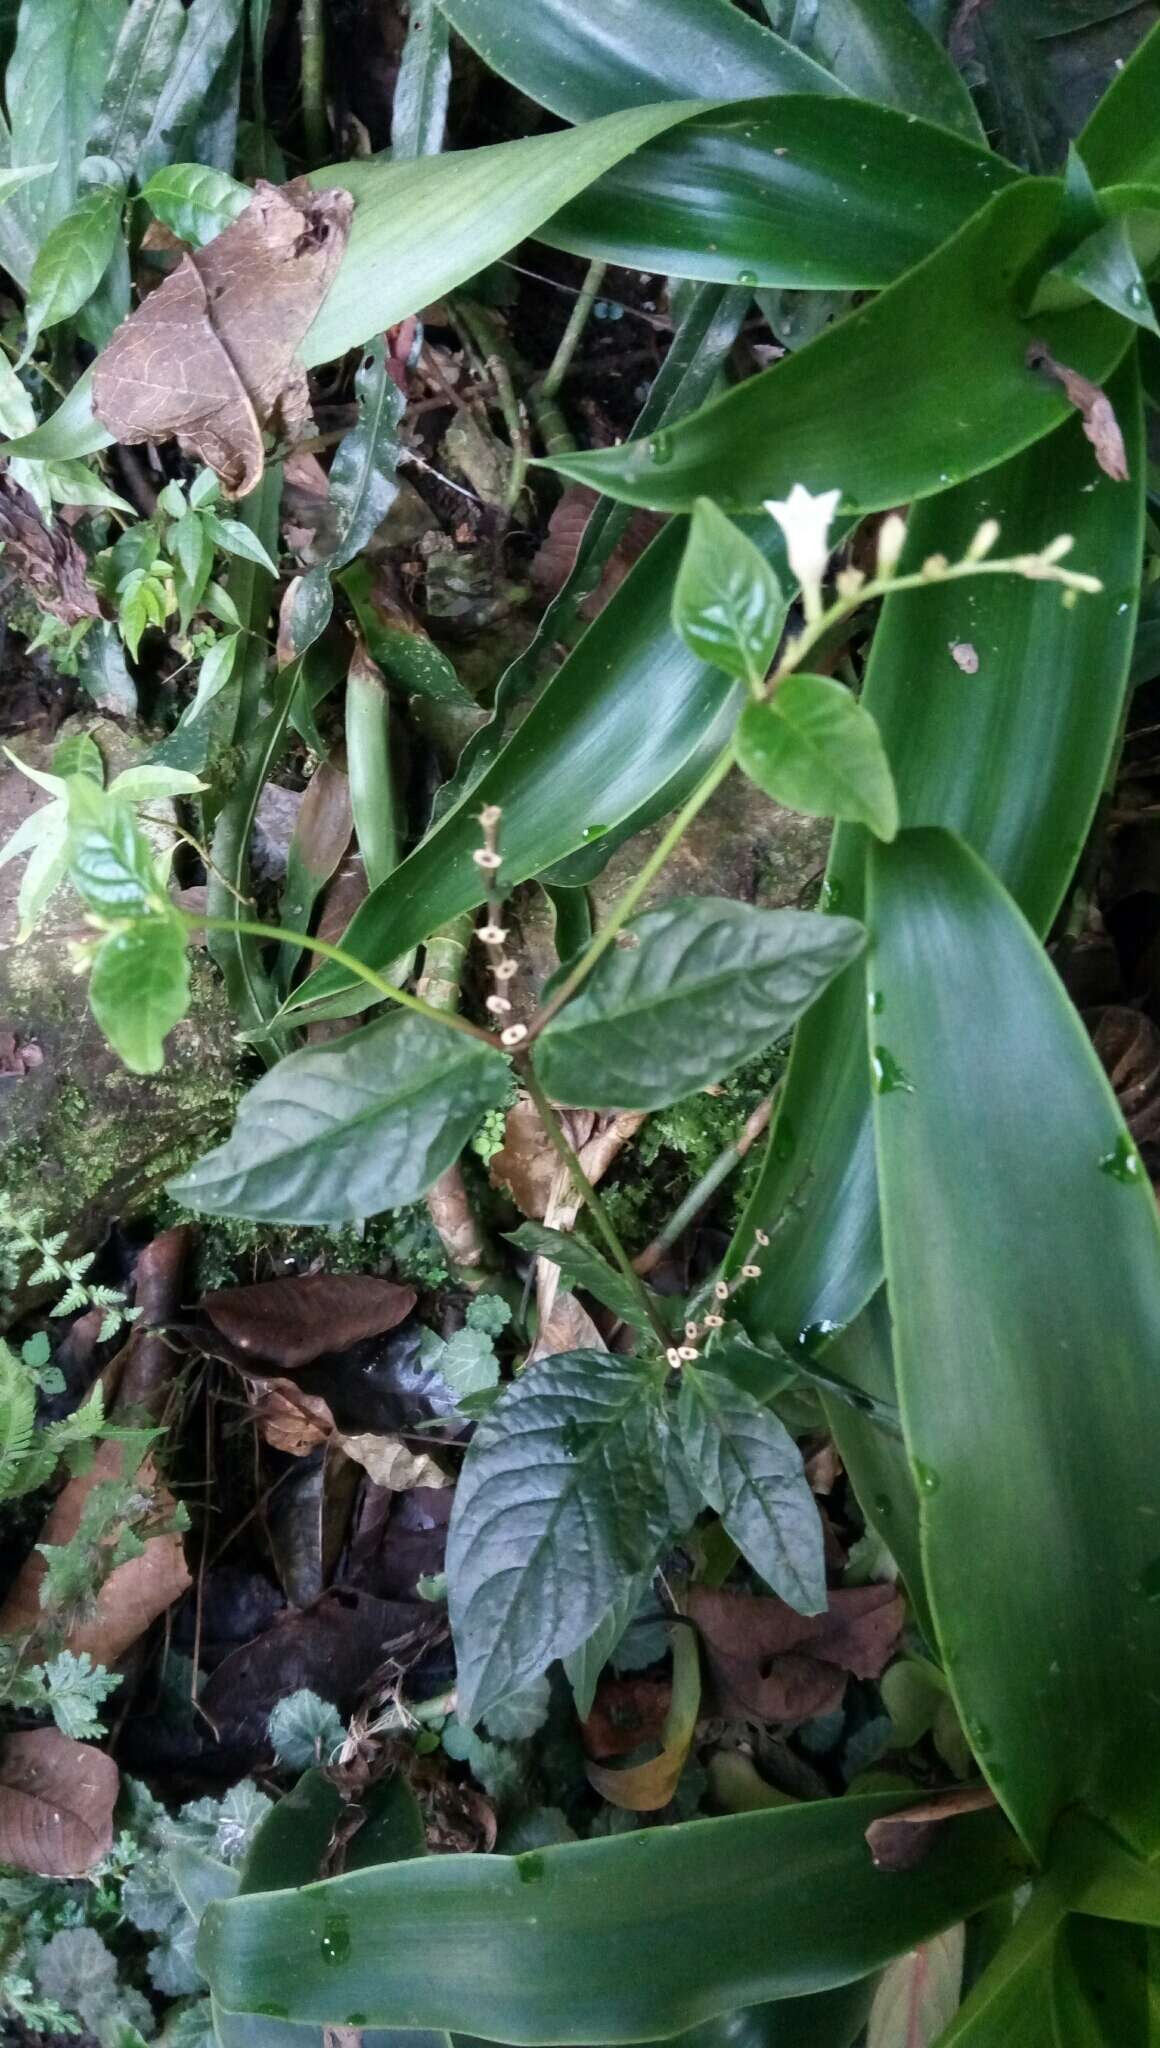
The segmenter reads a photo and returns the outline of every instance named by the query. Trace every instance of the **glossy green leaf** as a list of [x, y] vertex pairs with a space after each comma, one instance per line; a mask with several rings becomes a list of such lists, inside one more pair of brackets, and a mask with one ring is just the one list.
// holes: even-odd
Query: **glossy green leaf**
[[252, 195], [248, 187], [226, 174], [201, 165], [180, 163], [171, 165], [155, 172], [142, 189], [141, 197], [156, 217], [182, 239], [199, 248], [227, 227], [248, 204]]
[[354, 380], [359, 414], [355, 425], [338, 445], [329, 474], [329, 503], [334, 516], [333, 543], [325, 560], [315, 564], [303, 577], [292, 614], [291, 630], [298, 653], [325, 629], [331, 606], [330, 577], [362, 551], [386, 515], [398, 492], [397, 470], [400, 448], [397, 431], [406, 399], [388, 370], [383, 336], [377, 336], [368, 346]]
[[[1138, 251], [1142, 237], [1127, 213], [1115, 217], [1086, 238], [1042, 280], [1036, 303], [1042, 305], [1068, 302], [1060, 294], [1075, 292], [1089, 296], [1138, 325], [1160, 336], [1160, 325], [1153, 310]], [[1137, 221], [1146, 231], [1152, 260], [1160, 250], [1160, 212], [1137, 216]]]
[[344, 1807], [342, 1791], [320, 1766], [306, 1769], [294, 1787], [272, 1806], [257, 1827], [241, 1870], [240, 1891], [245, 1895], [313, 1882], [317, 1878]]
[[187, 20], [182, 0], [132, 0], [120, 31], [89, 144], [89, 152], [113, 159], [126, 182], [133, 176], [160, 97], [171, 76]]
[[[785, 1032], [862, 948], [865, 933], [854, 921], [789, 910], [762, 910], [726, 899], [689, 897], [644, 914], [626, 927], [626, 942], [609, 947], [571, 1001], [545, 1026], [534, 1047], [536, 1071], [553, 1100], [577, 1106], [658, 1109], [721, 1079]], [[549, 998], [566, 968], [545, 985]]]
[[1135, 180], [1160, 180], [1160, 136], [1154, 111], [1160, 98], [1160, 24], [1153, 27], [1103, 96], [1078, 138], [1077, 147], [1097, 187]]
[[[986, 477], [918, 508], [912, 514], [903, 568], [916, 567], [933, 551], [961, 557], [983, 519], [1002, 521], [1001, 548], [1038, 549], [1065, 527], [1075, 536], [1075, 564], [1100, 575], [1106, 589], [1066, 609], [1051, 585], [993, 576], [966, 583], [938, 585], [886, 599], [872, 649], [862, 700], [878, 721], [896, 784], [903, 824], [947, 824], [978, 848], [1041, 933], [1051, 924], [1086, 837], [1122, 712], [1139, 586], [1143, 515], [1139, 401], [1134, 368], [1128, 363], [1108, 388], [1126, 439], [1134, 484], [1118, 486], [1098, 472], [1078, 421]], [[790, 1347], [806, 1329], [820, 1337], [848, 1323], [879, 1285], [881, 1270], [864, 1032], [864, 980], [854, 971], [828, 991], [799, 1030], [760, 1182], [738, 1233], [734, 1262], [740, 1265], [755, 1228], [779, 1223], [777, 1256], [741, 1298], [743, 1318], [757, 1337], [773, 1332]], [[859, 829], [838, 829], [831, 855], [824, 901], [847, 915], [861, 915], [864, 838]], [[980, 668], [969, 678], [956, 667], [949, 646], [964, 642], [976, 649]]]
[[[1147, 1507], [1160, 1399], [1151, 1365], [1160, 1336], [1160, 1234], [1153, 1195], [1089, 1041], [1027, 924], [976, 856], [949, 834], [923, 830], [870, 852], [869, 907], [875, 938], [870, 1045], [887, 1077], [874, 1101], [882, 1216], [900, 1403], [921, 1506], [924, 1576], [947, 1674], [967, 1735], [1000, 1800], [1030, 1846], [1040, 1852], [1061, 1809], [1082, 1802], [1146, 1851], [1160, 1845], [1160, 1787], [1150, 1764], [1150, 1677], [1160, 1656], [1160, 1545]], [[1099, 1527], [1098, 1558], [1075, 1542], [1076, 1529]], [[985, 1497], [978, 1486], [981, 1443], [988, 1476]]]
[[[803, 18], [803, 49], [861, 98], [916, 113], [977, 141], [984, 134], [968, 86], [948, 55], [904, 0], [827, 0]], [[768, 13], [777, 0], [765, 0]]]
[[694, 97], [741, 98], [758, 93], [839, 93], [843, 89], [821, 68], [783, 39], [720, 0], [636, 0], [628, 8], [616, 0], [589, 0], [581, 9], [564, 0], [542, 0], [532, 9], [515, 0], [439, 0], [454, 30], [480, 54], [488, 66], [557, 114], [573, 122], [588, 121], [621, 108]]
[[1062, 1925], [1055, 1948], [1052, 1993], [1056, 2048], [1128, 2048], [1131, 2043], [1146, 2048], [1152, 2039], [1149, 2011], [1149, 1974], [1147, 1936], [1144, 1929], [1120, 1926], [1081, 1915], [1069, 1915]]
[[69, 815], [69, 869], [71, 880], [87, 908], [99, 916], [111, 919], [146, 915], [159, 898], [153, 852], [127, 806], [116, 800], [86, 777], [73, 779], [67, 786]]
[[30, 183], [14, 202], [36, 252], [46, 233], [71, 210], [76, 198], [79, 167], [88, 150], [88, 138], [96, 116], [125, 7], [125, 0], [21, 0], [15, 47], [4, 80], [11, 135], [10, 161], [14, 169], [53, 161], [54, 170]]
[[277, 564], [259, 535], [241, 520], [222, 517], [212, 510], [206, 509], [194, 514], [201, 524], [206, 534], [216, 547], [229, 555], [252, 562], [277, 575]]
[[827, 1600], [821, 1521], [797, 1445], [774, 1414], [726, 1378], [709, 1369], [687, 1365], [680, 1372], [679, 1425], [682, 1449], [695, 1482], [750, 1565], [773, 1591], [801, 1614], [823, 1613]]
[[[1061, 184], [1027, 178], [999, 194], [950, 241], [881, 294], [783, 362], [739, 385], [660, 438], [596, 452], [557, 457], [554, 468], [620, 498], [664, 510], [687, 509], [698, 495], [710, 495], [727, 508], [754, 508], [769, 497], [784, 497], [795, 482], [820, 493], [840, 485], [846, 509], [873, 510], [924, 496], [992, 467], [1046, 434], [1067, 415], [1063, 394], [1027, 369], [1024, 352], [1033, 334], [1016, 309], [1015, 288], [1031, 267], [1045, 259], [1064, 204]], [[1036, 319], [1054, 356], [1103, 383], [1127, 347], [1128, 327], [1104, 308], [1094, 307]]]
[[577, 1649], [564, 1655], [562, 1662], [572, 1690], [577, 1718], [585, 1721], [591, 1712], [598, 1681], [610, 1658], [648, 1594], [654, 1575], [651, 1568], [622, 1580], [620, 1590], [591, 1633]]
[[[671, 626], [672, 583], [684, 547], [683, 529], [674, 525], [658, 537], [552, 680], [497, 758], [389, 880], [359, 911], [343, 938], [348, 951], [381, 968], [449, 920], [482, 900], [479, 873], [471, 857], [480, 844], [479, 809], [483, 803], [500, 803], [504, 814], [500, 879], [505, 890], [596, 840], [666, 789], [711, 736], [718, 749], [729, 735], [739, 697], [738, 688], [716, 667], [697, 661]], [[355, 1009], [365, 1006], [364, 994], [343, 970], [316, 971], [295, 993], [295, 1007], [321, 999]], [[762, 519], [760, 535], [777, 561], [770, 521]]]
[[861, 2036], [871, 2002], [874, 1979], [868, 1978], [808, 1997], [781, 2000], [724, 2014], [674, 2038], [673, 2048], [850, 2048]]
[[41, 331], [75, 315], [94, 293], [106, 269], [120, 230], [124, 189], [101, 183], [85, 194], [67, 216], [49, 232], [36, 257], [29, 282], [25, 314], [27, 330], [24, 358], [30, 357]]
[[89, 985], [90, 1006], [97, 1023], [126, 1066], [135, 1073], [156, 1073], [164, 1064], [164, 1038], [187, 1012], [190, 995], [188, 954], [184, 929], [169, 917], [142, 918], [104, 938], [95, 955]]
[[890, 767], [874, 716], [847, 688], [827, 677], [794, 672], [783, 679], [771, 701], [746, 705], [738, 724], [735, 744], [738, 761], [751, 780], [789, 809], [866, 825], [881, 839], [893, 839], [898, 827], [898, 802]]
[[734, 284], [842, 289], [885, 286], [932, 252], [1018, 174], [1003, 159], [922, 119], [858, 101], [797, 93], [779, 99], [749, 100], [696, 118], [649, 143], [577, 197], [540, 230], [541, 238], [559, 247], [637, 267]]
[[683, 640], [701, 660], [712, 663], [743, 681], [762, 682], [772, 662], [784, 621], [785, 603], [775, 574], [761, 551], [707, 499], [700, 499], [693, 509], [685, 551], [674, 588], [673, 621]]
[[621, 1273], [587, 1243], [572, 1233], [549, 1228], [539, 1222], [525, 1222], [516, 1231], [506, 1233], [508, 1241], [523, 1250], [552, 1260], [573, 1284], [583, 1288], [608, 1307], [623, 1321], [635, 1327], [649, 1327], [638, 1295]]
[[695, 102], [625, 109], [571, 130], [408, 162], [366, 161], [324, 167], [309, 174], [316, 189], [343, 185], [357, 200], [350, 238], [339, 273], [306, 338], [301, 355], [308, 366], [331, 360], [439, 297], [502, 256], [587, 185], [649, 139], [704, 109]]
[[456, 1652], [458, 1717], [469, 1726], [541, 1675], [553, 1659], [577, 1650], [622, 1589], [623, 1580], [651, 1567], [670, 1525], [661, 1469], [661, 1387], [656, 1369], [600, 1352], [578, 1352], [543, 1360], [510, 1385], [476, 1430], [457, 1484], [448, 1537], [447, 1562], [449, 1612]]
[[475, 708], [475, 699], [459, 680], [451, 661], [412, 618], [398, 613], [376, 590], [372, 570], [366, 561], [358, 558], [337, 578], [352, 606], [360, 630], [373, 662], [407, 693]]
[[406, 1013], [394, 1013], [340, 1040], [314, 1046], [283, 1059], [244, 1096], [231, 1137], [171, 1185], [179, 1200], [198, 1212], [286, 1222], [328, 1224], [370, 1216], [417, 1199], [457, 1156], [485, 1112], [504, 1101], [510, 1081], [507, 1061], [483, 1043]]
[[[229, 145], [230, 113], [227, 73], [236, 66], [240, 45], [244, 0], [191, 0], [186, 12], [184, 31], [166, 79], [154, 105], [151, 123], [141, 148], [137, 171], [141, 179], [147, 179], [180, 154], [226, 170], [234, 159], [234, 149]], [[210, 153], [205, 132], [199, 132], [207, 115], [212, 116], [224, 79], [226, 83], [226, 147], [221, 156]]]
[[[600, 2043], [652, 2038], [760, 2000], [813, 1993], [866, 1975], [899, 1952], [1009, 1891], [1022, 1870], [1008, 1830], [995, 1812], [965, 1816], [938, 1830], [929, 1858], [914, 1872], [877, 1872], [863, 1840], [868, 1822], [906, 1802], [894, 1795], [871, 1795], [687, 1824], [527, 1853], [524, 1857], [454, 1855], [343, 1878], [301, 1891], [242, 1897], [207, 1909], [198, 1954], [220, 2001], [232, 2011], [258, 2011], [274, 2000], [302, 2023], [343, 2022], [350, 2011], [365, 2012], [371, 2025], [448, 2026], [500, 2041]], [[334, 1935], [341, 1929], [343, 1956], [334, 1956]]]
[[412, 0], [407, 17], [407, 34], [392, 102], [391, 151], [396, 161], [437, 154], [442, 149], [451, 79], [451, 66], [447, 18], [435, 0]]
[[6, 457], [33, 457], [43, 461], [75, 459], [94, 453], [112, 444], [113, 436], [95, 417], [92, 408], [92, 366], [76, 380], [54, 413], [40, 425], [5, 442], [2, 450]]
[[0, 167], [0, 205], [33, 180], [50, 174], [56, 167], [52, 161], [15, 168]]

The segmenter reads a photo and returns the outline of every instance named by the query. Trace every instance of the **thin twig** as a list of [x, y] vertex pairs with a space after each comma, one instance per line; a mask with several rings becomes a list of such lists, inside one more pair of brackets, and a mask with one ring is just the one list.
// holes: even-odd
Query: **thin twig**
[[669, 1249], [705, 1210], [719, 1189], [768, 1126], [774, 1099], [772, 1095], [759, 1103], [746, 1122], [739, 1136], [724, 1148], [716, 1160], [688, 1193], [658, 1234], [633, 1261], [635, 1271], [642, 1277], [650, 1273]]
[[323, 0], [301, 0], [300, 30], [303, 127], [308, 159], [311, 165], [317, 165], [327, 155], [329, 139], [325, 97], [325, 41]]
[[552, 361], [540, 384], [541, 395], [550, 400], [557, 394], [567, 374], [591, 312], [600, 291], [607, 266], [601, 259], [593, 259], [590, 263], [583, 283]]

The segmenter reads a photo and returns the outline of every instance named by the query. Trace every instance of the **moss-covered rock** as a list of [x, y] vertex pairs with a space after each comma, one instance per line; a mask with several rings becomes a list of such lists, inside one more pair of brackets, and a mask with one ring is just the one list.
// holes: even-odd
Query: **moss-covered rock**
[[[237, 1095], [233, 1028], [219, 980], [204, 956], [194, 956], [191, 1011], [167, 1041], [167, 1067], [156, 1076], [132, 1076], [109, 1049], [89, 1012], [85, 976], [74, 973], [69, 941], [90, 936], [76, 898], [66, 883], [56, 892], [32, 938], [18, 947], [16, 903], [23, 863], [15, 860], [0, 870], [0, 1183], [17, 1209], [42, 1213], [49, 1228], [68, 1230], [73, 1243], [93, 1244], [113, 1219], [145, 1207], [170, 1175], [210, 1145], [229, 1122]], [[0, 845], [46, 797], [43, 791], [12, 767], [0, 772]], [[91, 731], [105, 757], [109, 777], [140, 756], [141, 747], [109, 719], [68, 721], [59, 738], [74, 730]], [[51, 748], [29, 736], [14, 749], [33, 766], [48, 767]]]

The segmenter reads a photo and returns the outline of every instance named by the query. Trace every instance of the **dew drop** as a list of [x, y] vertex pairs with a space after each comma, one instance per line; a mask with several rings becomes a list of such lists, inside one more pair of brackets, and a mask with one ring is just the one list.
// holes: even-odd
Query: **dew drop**
[[363, 2012], [352, 2012], [347, 2015], [345, 2025], [364, 2029], [368, 2024], [368, 2015]]
[[874, 1015], [881, 1015], [885, 1008], [885, 996], [881, 990], [869, 990], [867, 998], [869, 1011]]
[[348, 1959], [351, 1949], [351, 1937], [346, 1915], [333, 1913], [326, 1918], [318, 1950], [324, 1963], [332, 1967], [338, 1967]]
[[1121, 1133], [1111, 1151], [1101, 1156], [1099, 1163], [1100, 1171], [1123, 1184], [1133, 1184], [1140, 1179], [1140, 1159], [1126, 1133]]
[[753, 287], [758, 284], [758, 274], [753, 269], [743, 269], [737, 273], [737, 283], [742, 286]]
[[890, 1497], [884, 1493], [879, 1493], [874, 1496], [873, 1506], [876, 1516], [881, 1520], [887, 1520], [893, 1515], [893, 1503]]
[[649, 442], [649, 455], [654, 465], [662, 465], [671, 461], [674, 451], [672, 435], [665, 429], [652, 436]]
[[896, 1092], [914, 1092], [914, 1086], [905, 1071], [892, 1053], [885, 1046], [877, 1045], [872, 1049], [871, 1066], [874, 1089], [880, 1095]]
[[825, 883], [822, 894], [823, 909], [830, 912], [837, 912], [845, 899], [845, 890], [843, 884], [837, 880], [830, 880]]
[[917, 1460], [913, 1463], [916, 1482], [920, 1491], [929, 1496], [934, 1494], [938, 1489], [941, 1483], [939, 1474], [931, 1467]]
[[840, 1325], [831, 1319], [822, 1318], [801, 1329], [798, 1335], [798, 1347], [811, 1357], [822, 1349], [829, 1338], [839, 1331]]
[[544, 1876], [544, 1861], [541, 1854], [530, 1852], [517, 1857], [516, 1863], [519, 1879], [522, 1884], [531, 1884], [541, 1881]]

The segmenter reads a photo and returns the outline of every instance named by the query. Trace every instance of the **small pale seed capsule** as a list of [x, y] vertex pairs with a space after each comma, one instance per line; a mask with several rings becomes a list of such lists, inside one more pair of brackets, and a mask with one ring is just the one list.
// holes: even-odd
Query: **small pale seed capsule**
[[999, 537], [1001, 524], [995, 519], [991, 517], [980, 524], [966, 552], [964, 559], [972, 562], [984, 559], [991, 551]]
[[729, 1299], [729, 1286], [723, 1281], [717, 1281], [714, 1286], [714, 1294], [718, 1300], [725, 1301]]
[[505, 983], [511, 980], [518, 971], [518, 964], [516, 960], [509, 958], [505, 958], [496, 963], [492, 970], [494, 977], [498, 982]]
[[687, 1321], [684, 1327], [684, 1333], [687, 1339], [694, 1340], [699, 1336], [699, 1325], [694, 1321]]
[[770, 1244], [770, 1238], [769, 1233], [759, 1228], [755, 1230], [755, 1240], [757, 1245], [764, 1248]]
[[836, 586], [839, 596], [844, 599], [851, 599], [857, 596], [866, 581], [865, 572], [855, 567], [851, 566], [842, 570], [836, 577]]
[[682, 1362], [681, 1353], [676, 1347], [671, 1347], [665, 1351], [666, 1361], [671, 1368], [675, 1370], [680, 1368]]
[[718, 1314], [708, 1313], [704, 1318], [704, 1325], [707, 1330], [714, 1330], [723, 1328], [725, 1325], [725, 1319]]
[[491, 804], [484, 807], [479, 816], [479, 820], [485, 829], [491, 829], [498, 825], [502, 816], [501, 806]]
[[501, 1044], [506, 1047], [511, 1048], [520, 1044], [528, 1037], [528, 1027], [523, 1024], [515, 1024], [507, 1027], [501, 1032]]
[[687, 1344], [678, 1347], [678, 1358], [683, 1362], [691, 1362], [696, 1360], [700, 1354], [695, 1346]]
[[510, 1013], [512, 1006], [510, 1000], [495, 993], [487, 997], [485, 1006], [493, 1015], [501, 1015]]
[[760, 1277], [761, 1273], [761, 1267], [755, 1264], [746, 1264], [741, 1269], [742, 1278], [749, 1279]]
[[484, 848], [473, 850], [472, 858], [475, 864], [482, 869], [491, 872], [499, 869], [502, 864], [502, 858], [497, 852]]
[[1050, 565], [1062, 560], [1075, 546], [1074, 536], [1064, 533], [1051, 542], [1041, 551], [1040, 558], [1043, 563]]
[[502, 945], [508, 937], [508, 930], [494, 923], [489, 922], [477, 927], [475, 931], [475, 937], [481, 942], [488, 945]]
[[877, 547], [876, 572], [879, 579], [886, 580], [893, 576], [900, 558], [906, 535], [906, 521], [897, 513], [891, 513], [884, 520], [879, 530]]
[[921, 573], [923, 578], [930, 581], [939, 580], [946, 575], [949, 566], [946, 554], [936, 553], [930, 556], [923, 562]]

